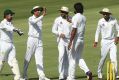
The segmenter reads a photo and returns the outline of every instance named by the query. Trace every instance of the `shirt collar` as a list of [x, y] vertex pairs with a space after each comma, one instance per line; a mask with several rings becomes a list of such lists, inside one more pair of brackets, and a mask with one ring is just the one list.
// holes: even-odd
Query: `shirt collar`
[[110, 17], [108, 21], [106, 21], [103, 17], [103, 21], [107, 22], [111, 21], [111, 19]]
[[33, 18], [36, 18], [35, 14], [34, 16], [33, 14]]
[[75, 14], [82, 15], [81, 13], [77, 13]]
[[11, 24], [11, 22], [8, 22], [5, 18], [4, 20], [7, 24]]

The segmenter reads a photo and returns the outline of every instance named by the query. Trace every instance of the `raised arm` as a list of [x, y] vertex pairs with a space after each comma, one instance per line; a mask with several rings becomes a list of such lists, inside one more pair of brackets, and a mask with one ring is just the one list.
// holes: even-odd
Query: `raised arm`
[[42, 15], [37, 18], [31, 19], [33, 18], [29, 18], [29, 22], [33, 24], [35, 24], [41, 20], [43, 19], [43, 18], [46, 14], [46, 8], [44, 7], [42, 12], [40, 12], [41, 14]]

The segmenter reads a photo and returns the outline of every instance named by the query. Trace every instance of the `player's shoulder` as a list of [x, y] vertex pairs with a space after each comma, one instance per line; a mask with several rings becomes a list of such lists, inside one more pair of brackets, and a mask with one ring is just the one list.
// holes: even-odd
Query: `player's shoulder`
[[35, 18], [33, 14], [32, 16], [29, 17], [28, 20], [31, 20]]
[[72, 17], [77, 18], [86, 18], [83, 14], [79, 13], [76, 14]]
[[111, 16], [110, 19], [113, 21], [117, 21], [117, 19], [116, 18]]
[[101, 18], [97, 21], [100, 22], [106, 21], [103, 19], [105, 18]]
[[79, 18], [79, 16], [80, 15], [76, 14], [71, 18], [75, 20]]
[[72, 19], [77, 20], [86, 20], [86, 18], [83, 14], [79, 13], [78, 13], [74, 15]]
[[77, 14], [74, 15], [73, 18], [76, 18], [80, 16], [81, 15], [77, 13]]
[[33, 18], [33, 16], [31, 16], [27, 19], [29, 19]]
[[5, 20], [4, 18], [0, 23], [2, 24], [7, 22], [6, 18]]
[[55, 21], [59, 21], [63, 18], [60, 16], [59, 16], [55, 18]]
[[63, 17], [59, 16], [57, 17], [55, 18], [57, 19], [61, 19]]

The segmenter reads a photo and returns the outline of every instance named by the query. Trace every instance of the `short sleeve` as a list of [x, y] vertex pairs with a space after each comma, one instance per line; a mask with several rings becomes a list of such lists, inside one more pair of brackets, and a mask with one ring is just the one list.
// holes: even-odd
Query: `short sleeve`
[[77, 28], [78, 26], [78, 19], [75, 15], [72, 19], [72, 26], [73, 28]]

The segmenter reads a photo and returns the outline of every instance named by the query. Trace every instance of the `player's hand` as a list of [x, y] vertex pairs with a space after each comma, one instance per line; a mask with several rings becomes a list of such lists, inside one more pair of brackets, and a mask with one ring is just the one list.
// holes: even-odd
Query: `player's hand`
[[67, 20], [67, 21], [71, 23], [71, 19], [69, 15], [68, 14], [66, 18]]
[[19, 36], [23, 35], [24, 33], [21, 31], [16, 32], [20, 35]]
[[61, 36], [59, 37], [64, 39], [65, 37], [66, 36], [62, 33], [59, 35]]
[[44, 7], [43, 8], [43, 16], [47, 15], [46, 14], [47, 9]]
[[98, 42], [94, 42], [93, 45], [94, 49], [95, 47], [96, 49]]
[[119, 37], [116, 37], [115, 40], [115, 44], [118, 44], [119, 40]]
[[20, 29], [16, 29], [16, 27], [13, 31], [18, 33], [20, 36], [24, 34]]
[[72, 45], [72, 43], [71, 41], [68, 45], [68, 50], [70, 50]]

